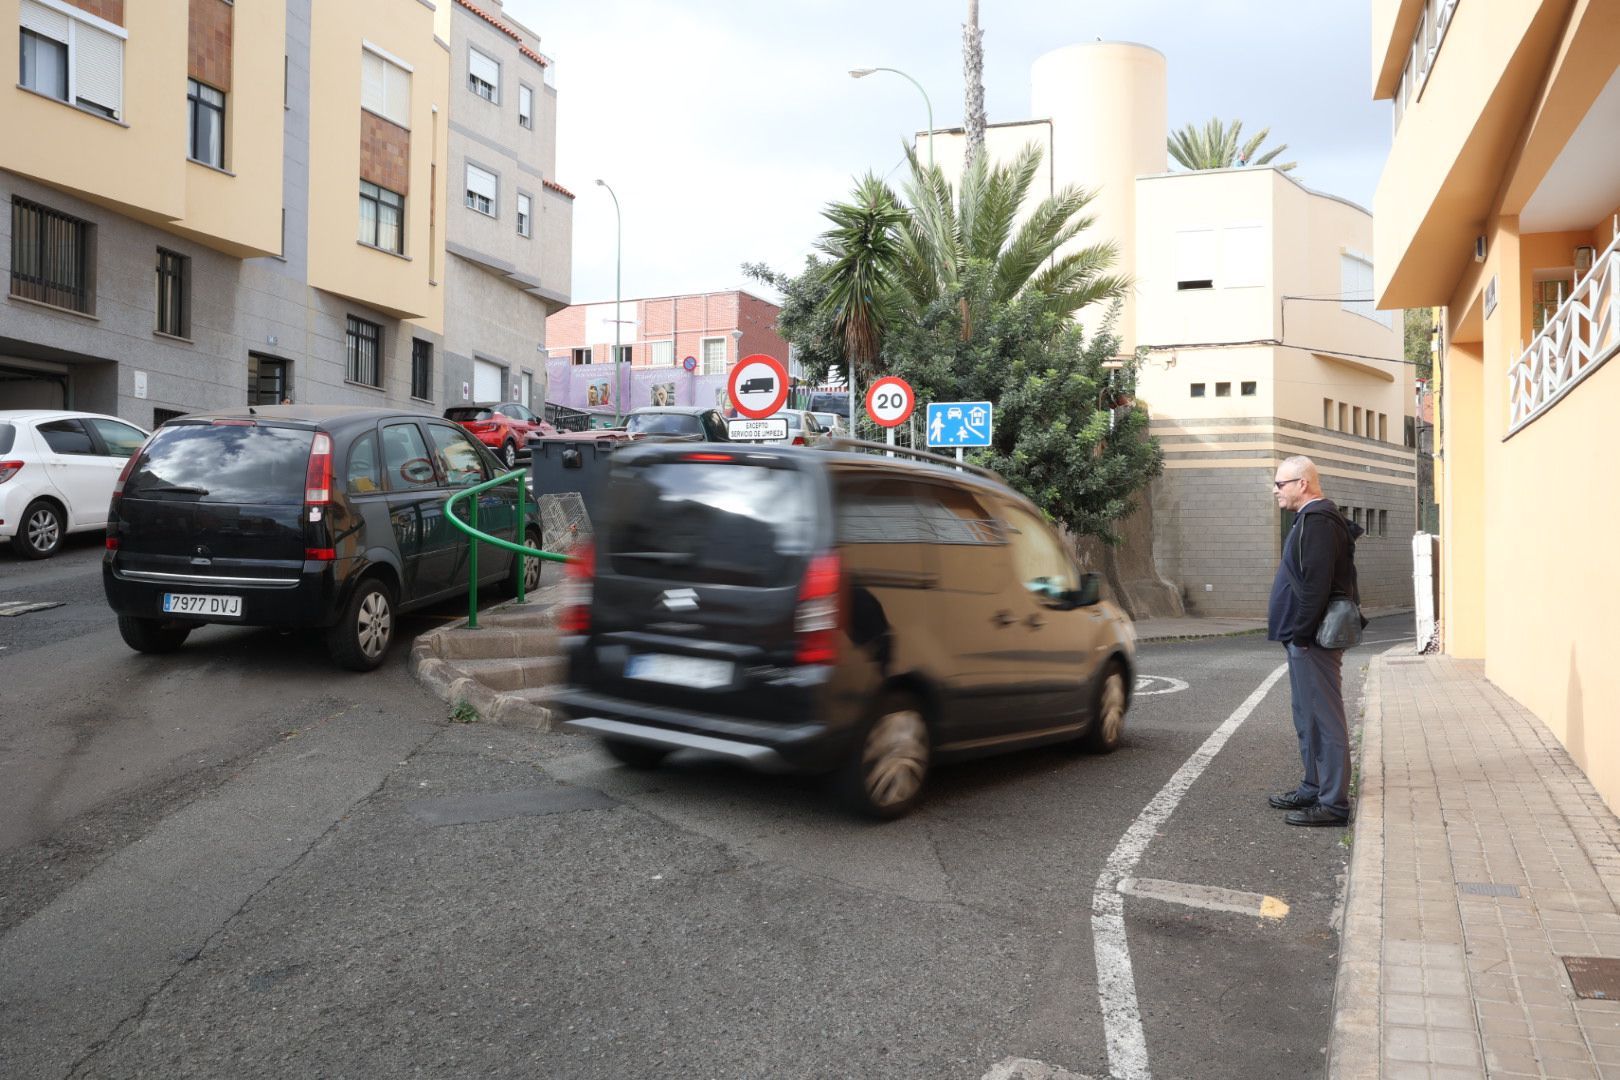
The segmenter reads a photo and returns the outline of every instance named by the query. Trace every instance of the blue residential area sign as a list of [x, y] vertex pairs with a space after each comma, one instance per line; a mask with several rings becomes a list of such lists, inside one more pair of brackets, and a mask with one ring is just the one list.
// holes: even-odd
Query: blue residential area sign
[[991, 443], [992, 408], [990, 402], [958, 402], [932, 403], [927, 406], [926, 423], [927, 445], [931, 447], [988, 447]]

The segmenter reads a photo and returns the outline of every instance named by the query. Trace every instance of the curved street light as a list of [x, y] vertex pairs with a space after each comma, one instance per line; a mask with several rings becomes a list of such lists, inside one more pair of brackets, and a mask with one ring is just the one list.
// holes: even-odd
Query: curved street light
[[597, 178], [595, 184], [607, 190], [614, 203], [616, 218], [615, 316], [615, 337], [613, 361], [614, 367], [614, 384], [613, 395], [615, 427], [621, 426], [622, 419], [621, 404], [623, 389], [621, 385], [622, 350], [620, 345], [622, 330], [621, 314], [622, 234], [622, 216], [616, 193], [603, 179]]
[[865, 67], [849, 70], [849, 76], [857, 80], [879, 71], [897, 74], [911, 82], [922, 95], [927, 109], [928, 125], [929, 165], [931, 170], [934, 165], [934, 151], [933, 132], [934, 126], [931, 103], [926, 91], [917, 80], [905, 72], [891, 67]]

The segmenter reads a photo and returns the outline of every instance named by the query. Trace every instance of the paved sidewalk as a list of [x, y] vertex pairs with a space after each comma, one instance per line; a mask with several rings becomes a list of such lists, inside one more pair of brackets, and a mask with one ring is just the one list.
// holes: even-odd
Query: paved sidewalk
[[[1360, 782], [1329, 1071], [1331, 1080], [1434, 1078], [1583, 1078], [1620, 1080], [1620, 939], [1620, 824], [1551, 733], [1536, 718], [1485, 680], [1481, 663], [1393, 651], [1374, 658], [1368, 674]], [[1578, 997], [1565, 957], [1616, 959], [1607, 1001]]]
[[[1264, 633], [1267, 627], [1267, 619], [1205, 616], [1184, 616], [1140, 619], [1134, 622], [1138, 641], [1176, 640]], [[1410, 607], [1366, 608], [1363, 613], [1370, 619], [1412, 612]]]

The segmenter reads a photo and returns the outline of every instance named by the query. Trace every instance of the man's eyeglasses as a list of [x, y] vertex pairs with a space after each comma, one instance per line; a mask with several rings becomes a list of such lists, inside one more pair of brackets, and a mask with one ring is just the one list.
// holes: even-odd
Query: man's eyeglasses
[[1285, 485], [1303, 480], [1303, 477], [1298, 477], [1282, 480], [1274, 480], [1274, 489], [1281, 490]]

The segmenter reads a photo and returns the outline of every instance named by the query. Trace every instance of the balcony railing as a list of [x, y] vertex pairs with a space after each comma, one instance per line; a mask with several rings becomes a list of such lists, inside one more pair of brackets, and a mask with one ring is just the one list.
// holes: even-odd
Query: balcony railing
[[1509, 437], [1551, 408], [1620, 349], [1620, 232], [1616, 236], [1509, 371], [1510, 393]]

